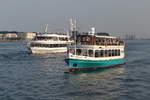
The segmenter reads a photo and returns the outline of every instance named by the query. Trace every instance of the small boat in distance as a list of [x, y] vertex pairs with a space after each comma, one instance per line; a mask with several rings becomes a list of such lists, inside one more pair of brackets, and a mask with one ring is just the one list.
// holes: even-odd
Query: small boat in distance
[[76, 35], [75, 42], [70, 44], [67, 49], [68, 49], [66, 58], [65, 60], [67, 64], [67, 66], [70, 71], [90, 69], [106, 68], [121, 64], [124, 64], [125, 62], [124, 56], [125, 56], [124, 52], [125, 42], [116, 37], [110, 36], [108, 35], [110, 34], [99, 34], [95, 33], [95, 28], [91, 28], [92, 32], [85, 34], [81, 33], [77, 33]]

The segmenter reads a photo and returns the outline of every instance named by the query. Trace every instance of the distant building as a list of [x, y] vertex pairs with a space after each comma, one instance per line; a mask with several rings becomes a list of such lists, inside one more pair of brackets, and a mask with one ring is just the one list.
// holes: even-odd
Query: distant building
[[135, 40], [136, 38], [136, 37], [135, 33], [129, 33], [125, 35], [125, 39], [128, 40]]
[[0, 40], [4, 39], [3, 38], [3, 34], [0, 34]]
[[17, 38], [17, 34], [15, 33], [6, 33], [5, 36], [5, 38]]
[[36, 34], [35, 32], [20, 32], [17, 34], [19, 39], [25, 41], [31, 40], [35, 38]]
[[25, 34], [25, 40], [33, 40], [35, 38], [36, 34], [35, 32], [28, 32], [26, 33]]
[[18, 37], [16, 33], [6, 33], [3, 35], [3, 39], [6, 40], [18, 40], [18, 38], [16, 37]]

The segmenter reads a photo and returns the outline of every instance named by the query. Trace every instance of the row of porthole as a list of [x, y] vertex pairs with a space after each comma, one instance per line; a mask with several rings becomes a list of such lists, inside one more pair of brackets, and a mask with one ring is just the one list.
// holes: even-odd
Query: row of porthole
[[31, 44], [31, 47], [66, 47], [68, 45], [66, 44]]

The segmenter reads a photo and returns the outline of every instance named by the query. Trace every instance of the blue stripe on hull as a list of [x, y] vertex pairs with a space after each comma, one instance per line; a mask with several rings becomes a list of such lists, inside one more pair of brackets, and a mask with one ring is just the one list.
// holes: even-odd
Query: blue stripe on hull
[[66, 62], [69, 69], [83, 69], [98, 68], [111, 67], [111, 66], [125, 63], [125, 60], [123, 59], [110, 60], [104, 61], [97, 61], [83, 60], [68, 59], [66, 59]]

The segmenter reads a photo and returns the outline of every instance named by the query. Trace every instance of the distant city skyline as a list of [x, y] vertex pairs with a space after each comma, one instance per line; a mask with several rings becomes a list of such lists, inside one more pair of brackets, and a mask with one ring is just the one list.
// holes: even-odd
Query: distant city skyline
[[150, 12], [149, 14], [150, 6], [150, 0], [1, 0], [0, 7], [0, 31], [14, 31], [35, 32], [44, 32], [44, 26], [45, 24], [49, 24], [48, 32], [64, 32], [68, 30], [69, 20], [71, 18], [76, 18], [79, 26], [80, 31], [89, 31], [91, 26], [92, 27], [96, 27], [96, 31], [101, 32], [109, 32], [115, 35], [115, 34], [122, 33], [135, 33], [135, 35], [142, 37], [149, 37], [150, 39]]

